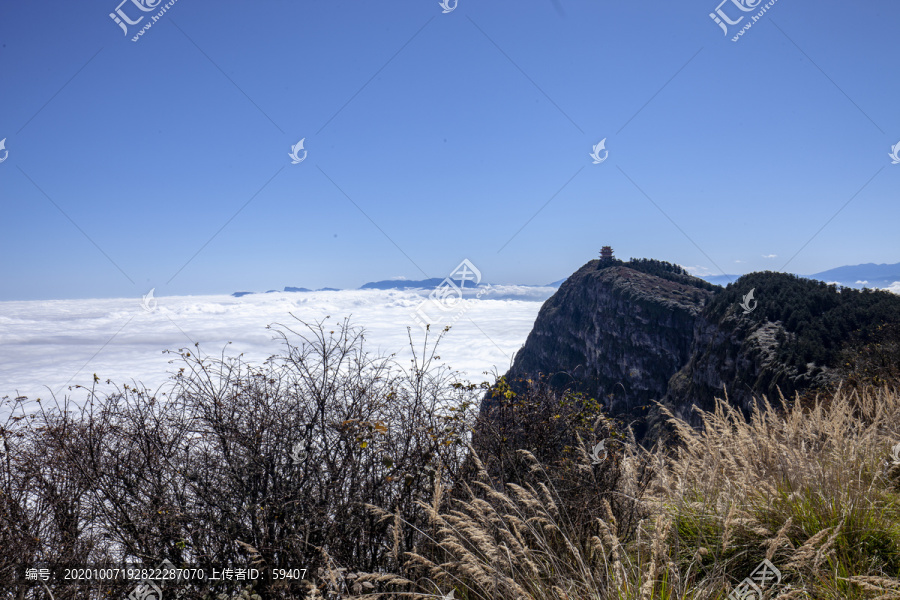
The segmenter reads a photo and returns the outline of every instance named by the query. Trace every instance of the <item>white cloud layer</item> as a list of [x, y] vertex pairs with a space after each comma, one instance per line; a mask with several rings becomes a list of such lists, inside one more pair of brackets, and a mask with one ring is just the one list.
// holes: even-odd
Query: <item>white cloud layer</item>
[[713, 274], [711, 270], [705, 266], [691, 266], [681, 265], [689, 274], [698, 277], [702, 277]]
[[[404, 365], [410, 356], [407, 327], [411, 327], [416, 348], [420, 349], [425, 335], [411, 316], [430, 291], [358, 290], [329, 292], [255, 294], [239, 298], [223, 295], [209, 296], [159, 297], [156, 311], [148, 313], [140, 307], [141, 298], [0, 302], [0, 397], [20, 395], [49, 400], [52, 391], [59, 399], [68, 392], [77, 400], [85, 395], [84, 390], [67, 391], [67, 385], [90, 385], [95, 374], [118, 384], [140, 382], [155, 391], [181, 363], [169, 364], [176, 356], [162, 352], [199, 344], [204, 355], [218, 356], [229, 341], [226, 352], [231, 357], [244, 352], [244, 359], [257, 365], [283, 348], [266, 324], [297, 324], [288, 313], [311, 322], [329, 317], [332, 324], [349, 316], [352, 324], [365, 328], [368, 349], [386, 354], [395, 353]], [[468, 310], [457, 320], [439, 348], [442, 361], [477, 382], [490, 378], [483, 371], [505, 372], [530, 331], [542, 303], [556, 290], [548, 287], [494, 286], [478, 299], [469, 299]], [[900, 281], [884, 289], [900, 294]], [[111, 392], [113, 387], [100, 384], [100, 392]]]
[[[198, 341], [203, 355], [218, 356], [229, 341], [226, 353], [233, 356], [244, 352], [244, 359], [257, 365], [283, 348], [267, 325], [277, 323], [298, 325], [288, 313], [311, 322], [330, 316], [331, 324], [349, 316], [352, 324], [365, 328], [367, 348], [387, 354], [398, 352], [397, 358], [406, 364], [410, 355], [407, 327], [412, 327], [413, 340], [420, 349], [425, 334], [410, 316], [430, 291], [350, 290], [331, 292], [253, 294], [239, 298], [224, 295], [208, 296], [158, 297], [155, 312], [143, 311], [140, 298], [0, 302], [0, 397], [19, 395], [49, 399], [52, 391], [60, 399], [68, 392], [77, 401], [85, 396], [84, 390], [67, 391], [66, 385], [90, 385], [95, 374], [118, 384], [140, 382], [155, 391], [181, 363], [167, 364], [178, 357], [162, 352], [191, 346]], [[489, 378], [482, 371], [505, 372], [530, 331], [542, 302], [556, 290], [544, 287], [494, 286], [478, 299], [467, 300], [468, 309], [445, 337], [438, 352], [442, 361], [476, 382]], [[113, 387], [103, 384], [99, 390], [109, 392]]]

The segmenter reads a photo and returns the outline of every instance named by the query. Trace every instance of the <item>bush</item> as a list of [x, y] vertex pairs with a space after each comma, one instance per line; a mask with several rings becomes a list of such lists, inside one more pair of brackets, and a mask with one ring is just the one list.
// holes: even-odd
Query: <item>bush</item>
[[[652, 470], [647, 462], [633, 465], [638, 471], [634, 489], [628, 494], [622, 494], [618, 487], [623, 481], [624, 473], [621, 461], [627, 447], [635, 447], [634, 435], [628, 428], [606, 416], [597, 401], [580, 393], [558, 391], [543, 379], [519, 381], [521, 392], [515, 393], [504, 378], [500, 378], [485, 398], [473, 438], [474, 451], [481, 459], [485, 473], [501, 487], [508, 483], [524, 486], [537, 485], [545, 478], [547, 484], [559, 491], [559, 509], [567, 515], [573, 528], [587, 530], [593, 520], [604, 513], [604, 503], [610, 507], [620, 524], [620, 535], [627, 538], [633, 535], [639, 516], [639, 505], [636, 499], [641, 496], [649, 482]], [[586, 470], [584, 463], [586, 448], [592, 448], [602, 441], [607, 459]], [[544, 467], [537, 480], [534, 461]], [[477, 468], [467, 474], [477, 476]]]
[[[307, 582], [262, 582], [252, 589], [268, 598], [303, 597], [313, 585], [329, 586], [317, 573], [344, 573], [342, 581], [352, 580], [352, 570], [397, 568], [401, 554], [414, 548], [418, 536], [413, 529], [398, 530], [394, 523], [426, 524], [418, 505], [441, 477], [456, 477], [464, 459], [474, 403], [474, 386], [461, 385], [447, 369], [436, 367], [434, 349], [405, 368], [389, 357], [373, 357], [364, 348], [364, 333], [345, 322], [329, 328], [325, 322], [276, 327], [285, 351], [256, 368], [236, 357], [199, 358], [197, 349], [179, 352], [182, 364], [167, 394], [154, 394], [125, 385], [118, 393], [103, 398], [92, 392], [81, 408], [67, 397], [62, 407], [25, 412], [31, 406], [22, 398], [7, 401], [10, 417], [0, 432], [5, 448], [0, 465], [0, 580], [10, 583], [14, 566], [39, 562], [95, 564], [104, 561], [135, 561], [156, 567], [164, 558], [177, 566], [229, 567], [306, 568]], [[55, 599], [89, 597], [87, 590], [53, 583]], [[190, 592], [197, 597], [237, 591], [240, 586], [227, 582]], [[129, 585], [95, 587], [91, 593], [126, 595]], [[385, 520], [368, 507], [382, 507], [395, 518]]]

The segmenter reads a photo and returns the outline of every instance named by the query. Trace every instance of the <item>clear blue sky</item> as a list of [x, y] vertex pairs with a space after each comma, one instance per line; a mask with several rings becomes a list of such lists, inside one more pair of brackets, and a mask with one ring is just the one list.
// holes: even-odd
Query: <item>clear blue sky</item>
[[[354, 287], [375, 279], [442, 277], [468, 257], [490, 282], [543, 284], [568, 275], [609, 243], [620, 257], [655, 257], [720, 274], [766, 269], [811, 273], [846, 264], [900, 261], [900, 169], [887, 155], [900, 139], [900, 75], [897, 40], [900, 6], [896, 1], [803, 3], [779, 0], [735, 43], [730, 38], [750, 17], [730, 1], [720, 7], [731, 19], [746, 15], [727, 37], [709, 16], [718, 0], [679, 2], [609, 2], [598, 0], [537, 0], [489, 3], [459, 0], [456, 9], [444, 15], [437, 0], [374, 2], [179, 0], [135, 43], [130, 39], [159, 9], [144, 14], [129, 0], [120, 9], [132, 19], [147, 15], [125, 35], [109, 16], [120, 0], [5, 2], [0, 9], [0, 137], [6, 139], [0, 171], [0, 300], [140, 296], [155, 286], [157, 296], [304, 287]], [[591, 164], [590, 149], [605, 137], [609, 156], [602, 164]], [[302, 137], [308, 156], [295, 166], [287, 155]]]

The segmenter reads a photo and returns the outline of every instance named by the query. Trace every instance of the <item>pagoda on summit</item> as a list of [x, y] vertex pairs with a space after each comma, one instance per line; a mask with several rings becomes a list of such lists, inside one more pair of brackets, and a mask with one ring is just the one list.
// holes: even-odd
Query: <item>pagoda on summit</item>
[[602, 246], [600, 253], [600, 258], [601, 262], [606, 262], [614, 260], [613, 250], [611, 246]]

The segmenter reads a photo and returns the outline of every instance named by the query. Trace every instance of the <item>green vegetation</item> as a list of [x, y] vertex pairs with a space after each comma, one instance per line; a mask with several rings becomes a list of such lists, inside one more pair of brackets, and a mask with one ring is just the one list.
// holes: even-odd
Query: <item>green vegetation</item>
[[[519, 482], [501, 485], [476, 458], [477, 477], [467, 483], [460, 497], [445, 499], [442, 488], [434, 492], [440, 502], [422, 503], [432, 523], [429, 554], [414, 553], [388, 590], [424, 599], [438, 591], [454, 590], [466, 600], [504, 598], [587, 598], [640, 600], [723, 599], [766, 558], [781, 572], [781, 581], [768, 583], [765, 597], [841, 600], [900, 598], [900, 462], [891, 455], [891, 446], [900, 442], [900, 395], [883, 388], [850, 393], [841, 392], [812, 406], [764, 403], [749, 419], [720, 400], [713, 412], [703, 412], [700, 431], [673, 417], [679, 438], [677, 447], [648, 450], [623, 442], [600, 464], [592, 464], [585, 447], [570, 460], [547, 464], [525, 449], [518, 453], [531, 470]], [[371, 575], [371, 581], [385, 582], [384, 575]], [[610, 498], [628, 499], [617, 507]]]
[[716, 291], [721, 289], [721, 287], [691, 275], [681, 266], [664, 261], [654, 259], [638, 258], [632, 258], [627, 262], [621, 264], [626, 267], [665, 279], [679, 283], [686, 284], [712, 291]]
[[877, 325], [866, 337], [855, 333], [841, 356], [840, 369], [844, 378], [853, 386], [879, 386], [892, 382], [900, 381], [900, 324], [894, 323]]
[[712, 291], [720, 290], [721, 287], [691, 275], [681, 266], [661, 260], [644, 258], [630, 258], [627, 262], [618, 259], [596, 260], [592, 262], [597, 263], [597, 269], [605, 269], [611, 267], [625, 267], [674, 282], [690, 285]]
[[780, 322], [785, 330], [779, 337], [778, 362], [800, 368], [801, 373], [805, 371], [807, 363], [833, 367], [838, 366], [841, 354], [851, 340], [855, 345], [863, 345], [878, 341], [896, 333], [896, 329], [884, 329], [884, 325], [900, 325], [900, 296], [883, 291], [844, 288], [783, 273], [765, 272], [746, 275], [717, 294], [703, 312], [711, 319], [721, 321], [726, 315], [735, 313], [744, 295], [753, 289], [757, 307], [745, 317], [748, 323]]

